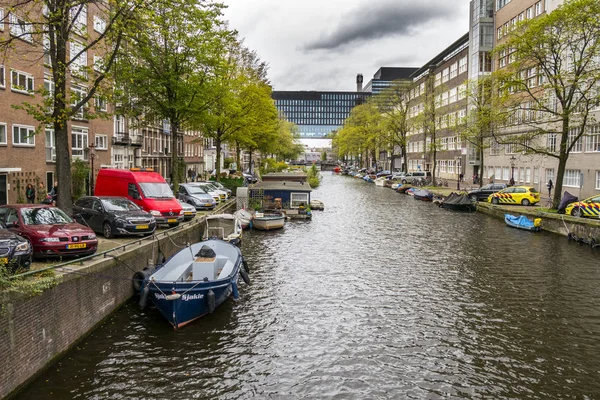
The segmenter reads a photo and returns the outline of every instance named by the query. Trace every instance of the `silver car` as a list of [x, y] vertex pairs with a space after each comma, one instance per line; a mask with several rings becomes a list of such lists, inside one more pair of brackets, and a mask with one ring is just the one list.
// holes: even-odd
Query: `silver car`
[[177, 196], [179, 200], [181, 200], [195, 207], [196, 210], [210, 210], [214, 209], [218, 202], [212, 195], [202, 188], [194, 184], [180, 184]]

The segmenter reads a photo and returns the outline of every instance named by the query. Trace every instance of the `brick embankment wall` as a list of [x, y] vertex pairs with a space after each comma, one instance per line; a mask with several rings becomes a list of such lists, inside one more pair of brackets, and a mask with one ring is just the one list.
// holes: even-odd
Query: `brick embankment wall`
[[61, 282], [56, 286], [32, 297], [17, 293], [9, 292], [0, 293], [0, 399], [13, 394], [24, 385], [92, 331], [95, 327], [133, 295], [131, 278], [135, 272], [146, 266], [154, 253], [155, 262], [158, 245], [167, 258], [180, 249], [177, 245], [198, 242], [201, 237], [204, 218], [198, 218], [196, 222], [189, 224], [168, 232], [169, 238], [162, 232], [156, 236], [157, 240], [145, 239], [127, 246], [125, 250], [112, 252], [121, 262], [109, 257], [98, 256], [82, 265], [74, 264], [69, 266], [74, 272], [62, 274], [63, 269], [57, 271]]
[[532, 219], [537, 218], [541, 218], [542, 222], [541, 226], [543, 230], [566, 236], [571, 232], [581, 238], [589, 239], [593, 238], [600, 244], [600, 219], [578, 218], [561, 214], [549, 213], [545, 213], [538, 210], [534, 207], [516, 206], [497, 206], [480, 202], [477, 207], [478, 211], [503, 220], [505, 214], [520, 215], [525, 215]]

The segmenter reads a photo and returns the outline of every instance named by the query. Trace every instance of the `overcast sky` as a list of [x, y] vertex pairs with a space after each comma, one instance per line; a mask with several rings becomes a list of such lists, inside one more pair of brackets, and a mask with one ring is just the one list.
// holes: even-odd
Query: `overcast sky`
[[329, 90], [352, 91], [356, 89], [356, 73], [363, 73], [365, 85], [380, 67], [420, 67], [468, 31], [469, 0], [221, 0], [229, 7], [224, 11], [231, 28], [238, 30], [247, 47], [257, 51], [262, 60], [269, 63], [269, 76], [275, 90]]

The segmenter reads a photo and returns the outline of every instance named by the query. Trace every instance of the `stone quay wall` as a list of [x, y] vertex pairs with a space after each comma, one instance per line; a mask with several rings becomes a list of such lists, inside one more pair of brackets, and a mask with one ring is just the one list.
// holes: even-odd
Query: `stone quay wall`
[[111, 251], [107, 256], [99, 255], [92, 259], [57, 269], [59, 284], [34, 296], [11, 292], [0, 293], [0, 383], [0, 398], [11, 396], [91, 332], [100, 323], [134, 294], [131, 279], [135, 271], [142, 270], [152, 259], [157, 260], [159, 247], [166, 258], [178, 251], [181, 245], [201, 241], [204, 218], [198, 218], [192, 222], [170, 230], [159, 232], [154, 236], [130, 242], [124, 249]]

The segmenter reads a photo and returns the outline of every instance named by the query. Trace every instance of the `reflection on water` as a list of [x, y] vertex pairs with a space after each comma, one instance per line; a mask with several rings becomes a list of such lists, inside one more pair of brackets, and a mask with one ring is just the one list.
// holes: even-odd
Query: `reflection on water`
[[140, 313], [133, 302], [120, 310], [86, 340], [22, 392], [19, 398], [137, 399], [210, 398], [416, 398], [595, 398], [600, 392], [598, 373], [600, 362], [600, 253], [568, 243], [565, 238], [545, 233], [538, 234], [507, 228], [504, 223], [479, 214], [453, 213], [363, 181], [324, 173], [324, 183], [312, 196], [325, 202], [325, 212], [315, 211], [313, 221], [289, 222], [283, 230], [266, 232], [253, 231], [244, 236], [243, 252], [251, 265], [252, 287], [241, 286], [239, 300], [227, 302], [211, 315], [175, 333], [156, 311]]

